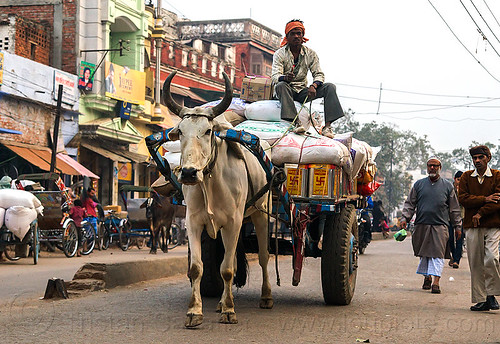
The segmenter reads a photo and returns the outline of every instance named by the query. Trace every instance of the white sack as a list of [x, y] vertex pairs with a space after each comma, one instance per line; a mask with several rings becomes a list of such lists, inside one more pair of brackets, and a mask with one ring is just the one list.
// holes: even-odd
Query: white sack
[[[279, 122], [281, 121], [281, 104], [279, 100], [260, 100], [247, 105], [245, 111], [245, 117], [250, 120], [262, 121]], [[299, 115], [298, 118], [299, 120], [306, 130], [310, 127], [310, 117], [308, 108], [305, 104], [303, 108], [301, 103], [295, 101], [294, 103], [296, 108]]]
[[29, 208], [38, 208], [42, 205], [40, 201], [31, 193], [23, 190], [11, 189], [0, 189], [0, 208], [7, 209], [14, 206], [21, 206]]
[[277, 165], [281, 165], [285, 163], [320, 164], [333, 164], [339, 166], [345, 167], [348, 171], [352, 171], [352, 163], [349, 151], [344, 145], [339, 142], [323, 136], [315, 137], [308, 137], [290, 133], [277, 143], [272, 149], [272, 162]]
[[269, 122], [250, 120], [246, 120], [235, 127], [236, 130], [243, 130], [256, 136], [272, 145], [277, 139], [281, 138], [286, 131], [291, 127], [291, 123], [283, 120], [276, 122]]
[[4, 219], [6, 210], [4, 208], [0, 208], [0, 228], [2, 227], [4, 223]]
[[30, 225], [37, 217], [37, 211], [34, 209], [21, 206], [12, 206], [7, 209], [5, 215], [5, 224], [8, 229], [18, 238], [22, 240], [28, 231], [29, 231]]
[[169, 152], [173, 153], [177, 153], [181, 152], [181, 147], [180, 140], [175, 140], [177, 141], [168, 141], [164, 143], [163, 144], [163, 148]]
[[345, 146], [350, 150], [352, 148], [353, 132], [349, 132], [347, 133], [339, 134], [335, 134], [333, 139], [341, 143]]
[[361, 169], [365, 167], [368, 161], [368, 154], [365, 145], [360, 141], [354, 138], [352, 140], [352, 148], [355, 152], [355, 155], [353, 163], [353, 177], [357, 176]]
[[171, 169], [173, 170], [175, 167], [180, 166], [181, 153], [176, 153], [166, 152], [163, 157], [167, 160], [169, 164]]
[[[232, 98], [231, 104], [230, 105], [227, 110], [231, 110], [243, 117], [245, 116], [244, 114], [246, 106], [248, 106], [246, 102], [243, 100], [239, 98]], [[208, 108], [213, 107], [217, 105], [221, 102], [221, 100], [217, 100], [202, 105], [199, 107], [204, 108]]]

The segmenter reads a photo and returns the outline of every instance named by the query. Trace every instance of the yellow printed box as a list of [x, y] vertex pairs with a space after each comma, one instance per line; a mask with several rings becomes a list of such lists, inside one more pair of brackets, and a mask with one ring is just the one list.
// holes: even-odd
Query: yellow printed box
[[309, 197], [314, 198], [334, 198], [333, 192], [334, 180], [334, 172], [335, 166], [328, 164], [309, 164]]
[[308, 165], [289, 164], [285, 164], [285, 169], [287, 177], [286, 186], [288, 192], [291, 196], [302, 197], [307, 197], [308, 175]]

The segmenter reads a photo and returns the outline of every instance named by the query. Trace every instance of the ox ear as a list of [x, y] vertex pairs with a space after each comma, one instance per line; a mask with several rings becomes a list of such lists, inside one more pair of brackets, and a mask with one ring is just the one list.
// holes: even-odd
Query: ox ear
[[224, 114], [222, 114], [214, 118], [214, 122], [213, 129], [215, 131], [222, 131], [233, 128], [233, 126], [228, 122], [224, 116]]
[[148, 200], [147, 200], [140, 205], [140, 209], [146, 208], [147, 206]]
[[172, 141], [176, 141], [179, 140], [179, 130], [178, 126], [176, 126], [170, 130], [168, 134], [168, 138]]

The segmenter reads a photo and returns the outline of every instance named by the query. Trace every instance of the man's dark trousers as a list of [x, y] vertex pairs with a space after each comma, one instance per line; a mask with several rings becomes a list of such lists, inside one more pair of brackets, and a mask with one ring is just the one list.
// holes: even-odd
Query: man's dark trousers
[[[293, 120], [297, 114], [297, 112], [294, 102], [295, 100], [302, 104], [306, 98], [308, 92], [308, 88], [305, 88], [298, 93], [297, 93], [291, 88], [289, 83], [282, 81], [275, 85], [275, 89], [276, 93], [281, 103], [281, 118], [287, 120]], [[324, 114], [326, 122], [332, 122], [344, 116], [343, 110], [337, 95], [335, 85], [331, 83], [324, 83], [316, 89], [316, 98], [324, 98]], [[315, 99], [309, 99], [306, 101], [311, 101]]]
[[459, 238], [455, 241], [455, 237], [454, 228], [450, 225], [448, 226], [449, 230], [449, 241], [448, 241], [452, 257], [453, 262], [455, 262], [459, 264], [462, 256], [463, 246], [463, 241], [465, 237], [465, 234], [462, 228], [461, 230], [461, 234]]

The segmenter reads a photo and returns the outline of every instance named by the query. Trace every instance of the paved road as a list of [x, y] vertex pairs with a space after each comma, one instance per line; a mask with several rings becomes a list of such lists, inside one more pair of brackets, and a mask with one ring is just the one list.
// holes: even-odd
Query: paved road
[[[280, 261], [282, 287], [272, 286], [276, 306], [271, 310], [259, 310], [260, 276], [258, 265], [252, 263], [249, 285], [235, 292], [235, 303], [239, 323], [235, 325], [218, 324], [218, 314], [214, 312], [217, 299], [204, 299], [204, 323], [196, 330], [187, 330], [182, 326], [190, 295], [189, 282], [185, 276], [139, 283], [131, 286], [116, 288], [106, 292], [98, 292], [86, 297], [61, 301], [21, 300], [10, 296], [8, 304], [0, 308], [0, 322], [3, 328], [3, 341], [28, 343], [96, 341], [102, 343], [157, 343], [219, 343], [223, 342], [274, 343], [355, 343], [357, 339], [369, 339], [371, 343], [489, 343], [500, 342], [500, 312], [488, 312], [474, 313], [470, 311], [469, 273], [466, 258], [458, 270], [445, 267], [442, 282], [443, 293], [439, 295], [421, 289], [422, 278], [414, 273], [419, 259], [412, 256], [410, 239], [400, 244], [391, 239], [371, 243], [361, 257], [356, 292], [352, 303], [348, 306], [325, 306], [322, 300], [319, 259], [306, 259], [302, 281], [298, 287], [291, 287], [291, 257], [283, 257]], [[274, 272], [274, 263], [269, 269]]]
[[155, 255], [149, 254], [149, 248], [145, 247], [140, 250], [133, 246], [125, 252], [118, 248], [112, 247], [105, 251], [94, 250], [90, 255], [80, 257], [66, 258], [62, 251], [51, 253], [43, 251], [40, 255], [39, 261], [37, 265], [33, 265], [33, 259], [30, 257], [13, 262], [5, 261], [0, 262], [0, 278], [1, 282], [0, 295], [0, 305], [13, 296], [24, 299], [43, 297], [48, 279], [55, 277], [64, 279], [66, 281], [71, 280], [78, 269], [86, 263], [113, 263], [144, 260], [149, 260], [166, 259], [169, 257], [187, 256], [187, 245], [177, 247], [166, 254], [160, 251]]

